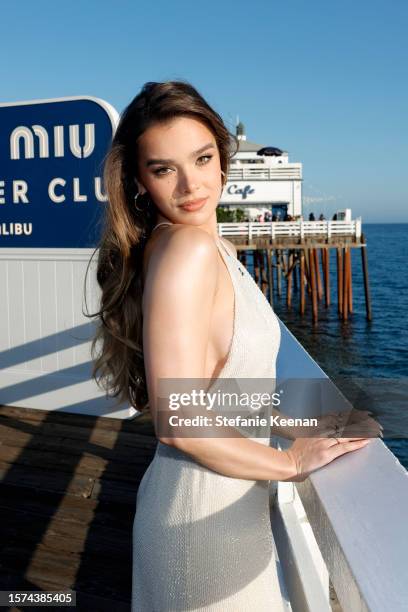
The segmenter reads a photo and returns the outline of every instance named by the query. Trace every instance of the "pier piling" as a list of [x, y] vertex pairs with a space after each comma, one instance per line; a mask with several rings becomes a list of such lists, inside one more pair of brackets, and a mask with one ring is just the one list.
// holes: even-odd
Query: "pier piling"
[[272, 307], [273, 307], [273, 289], [274, 285], [273, 276], [273, 250], [268, 248], [266, 251], [267, 261], [268, 282], [269, 292], [269, 301]]
[[[353, 313], [352, 256], [352, 248], [359, 248], [361, 252], [365, 295], [366, 315], [368, 320], [372, 319], [371, 301], [368, 275], [367, 250], [365, 239], [361, 231], [361, 220], [354, 222], [355, 233], [351, 234], [347, 227], [343, 233], [338, 222], [326, 222], [327, 235], [321, 236], [321, 227], [317, 227], [317, 234], [306, 234], [303, 230], [295, 234], [292, 230], [288, 232], [289, 223], [276, 223], [278, 230], [274, 229], [271, 223], [271, 236], [265, 232], [265, 226], [259, 226], [262, 230], [257, 237], [252, 223], [248, 236], [225, 233], [235, 245], [241, 262], [246, 266], [248, 250], [253, 252], [253, 278], [273, 307], [276, 295], [280, 300], [282, 296], [282, 277], [285, 281], [286, 292], [285, 301], [287, 309], [292, 309], [294, 299], [298, 296], [299, 302], [299, 314], [303, 317], [310, 303], [312, 322], [317, 323], [319, 316], [319, 306], [323, 301], [326, 309], [331, 305], [331, 288], [330, 267], [331, 249], [335, 249], [336, 259], [336, 267], [333, 272], [337, 275], [337, 312], [339, 319], [346, 322]], [[222, 226], [234, 226], [239, 224], [227, 223]], [[281, 226], [282, 235], [276, 235]], [[293, 223], [293, 228], [299, 227], [298, 223]], [[303, 223], [309, 231], [309, 224]], [[238, 229], [242, 232], [242, 223]]]
[[342, 248], [338, 247], [336, 250], [337, 260], [337, 280], [338, 302], [338, 313], [341, 318], [343, 314], [343, 273], [342, 252]]
[[308, 250], [309, 255], [309, 259], [310, 279], [311, 283], [312, 305], [312, 318], [313, 322], [317, 322], [318, 318], [318, 299], [317, 286], [315, 265], [315, 261], [314, 248]]
[[324, 281], [325, 303], [326, 308], [330, 306], [330, 250], [325, 248], [321, 250], [322, 256], [322, 261]]
[[292, 295], [292, 285], [293, 263], [293, 254], [289, 251], [288, 258], [287, 283], [287, 307], [291, 309]]
[[348, 251], [346, 246], [343, 250], [343, 257], [342, 255], [343, 263], [343, 288], [342, 286], [343, 294], [342, 300], [343, 310], [343, 320], [348, 320], [348, 305], [349, 307], [348, 298], [348, 292], [349, 282], [348, 277], [349, 273], [348, 262]]
[[300, 314], [303, 316], [305, 312], [305, 284], [306, 280], [305, 275], [305, 253], [303, 249], [300, 254]]
[[281, 249], [277, 249], [276, 251], [277, 263], [277, 283], [278, 295], [280, 298], [282, 293], [281, 286]]
[[368, 264], [367, 259], [366, 244], [364, 234], [362, 234], [361, 239], [362, 246], [361, 247], [362, 265], [364, 282], [366, 313], [367, 318], [370, 322], [372, 319], [371, 302], [371, 298], [369, 285], [368, 274]]
[[313, 249], [314, 253], [314, 267], [316, 275], [317, 287], [318, 300], [321, 301], [322, 297], [322, 284], [320, 274], [319, 263], [319, 259], [318, 255], [320, 249], [316, 248], [317, 249]]

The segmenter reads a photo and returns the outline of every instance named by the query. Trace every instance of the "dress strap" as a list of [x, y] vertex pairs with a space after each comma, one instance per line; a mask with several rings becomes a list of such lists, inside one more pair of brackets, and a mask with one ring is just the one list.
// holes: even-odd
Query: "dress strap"
[[220, 237], [218, 235], [217, 241], [219, 245], [221, 245], [224, 250], [225, 250], [229, 257], [231, 257], [233, 256], [229, 249], [222, 241]]
[[157, 224], [153, 227], [152, 231], [161, 225], [171, 225], [174, 223], [168, 222], [161, 222]]

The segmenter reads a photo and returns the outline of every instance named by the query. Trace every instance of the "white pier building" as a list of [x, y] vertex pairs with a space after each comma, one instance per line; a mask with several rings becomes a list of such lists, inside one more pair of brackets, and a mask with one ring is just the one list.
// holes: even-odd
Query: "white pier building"
[[250, 220], [254, 220], [257, 214], [268, 211], [275, 215], [279, 221], [283, 221], [286, 214], [291, 215], [294, 219], [302, 214], [302, 164], [298, 162], [289, 162], [288, 153], [278, 148], [259, 144], [247, 140], [244, 126], [240, 121], [236, 128], [236, 135], [239, 141], [239, 149], [232, 159], [227, 183], [225, 187], [220, 201], [220, 205], [230, 210], [238, 208], [244, 209]]

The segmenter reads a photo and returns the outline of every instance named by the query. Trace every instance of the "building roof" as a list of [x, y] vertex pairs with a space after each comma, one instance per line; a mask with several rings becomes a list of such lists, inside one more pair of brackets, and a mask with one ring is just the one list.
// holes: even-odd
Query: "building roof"
[[247, 140], [241, 140], [240, 138], [239, 143], [239, 147], [238, 151], [241, 152], [256, 152], [265, 146], [265, 145], [258, 144]]

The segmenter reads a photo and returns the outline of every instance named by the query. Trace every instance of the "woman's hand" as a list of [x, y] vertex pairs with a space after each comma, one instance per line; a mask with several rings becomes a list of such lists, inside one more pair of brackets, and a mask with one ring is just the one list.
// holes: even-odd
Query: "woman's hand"
[[337, 413], [333, 413], [326, 415], [319, 420], [319, 438], [323, 436], [341, 438], [352, 438], [356, 439], [367, 438], [383, 437], [383, 426], [371, 416], [372, 412], [360, 410], [353, 408], [349, 411], [341, 412]]
[[[289, 439], [294, 440], [301, 438], [319, 437], [320, 438], [332, 436], [340, 437], [371, 438], [379, 436], [382, 437], [382, 426], [375, 419], [370, 416], [371, 412], [353, 408], [346, 411], [334, 413], [328, 413], [322, 416], [316, 416], [318, 422], [318, 426], [307, 425], [279, 427], [272, 432]], [[284, 416], [275, 410], [274, 415]]]
[[339, 456], [362, 448], [370, 443], [373, 438], [300, 438], [295, 440], [291, 447], [284, 451], [292, 462], [295, 476], [290, 478], [289, 481], [298, 482], [302, 482], [314, 471], [326, 465]]
[[336, 413], [330, 413], [318, 418], [318, 433], [320, 437], [333, 435], [337, 437], [341, 436], [353, 438], [370, 438], [379, 436], [382, 437], [382, 425], [370, 416], [372, 412], [352, 408], [352, 409]]

